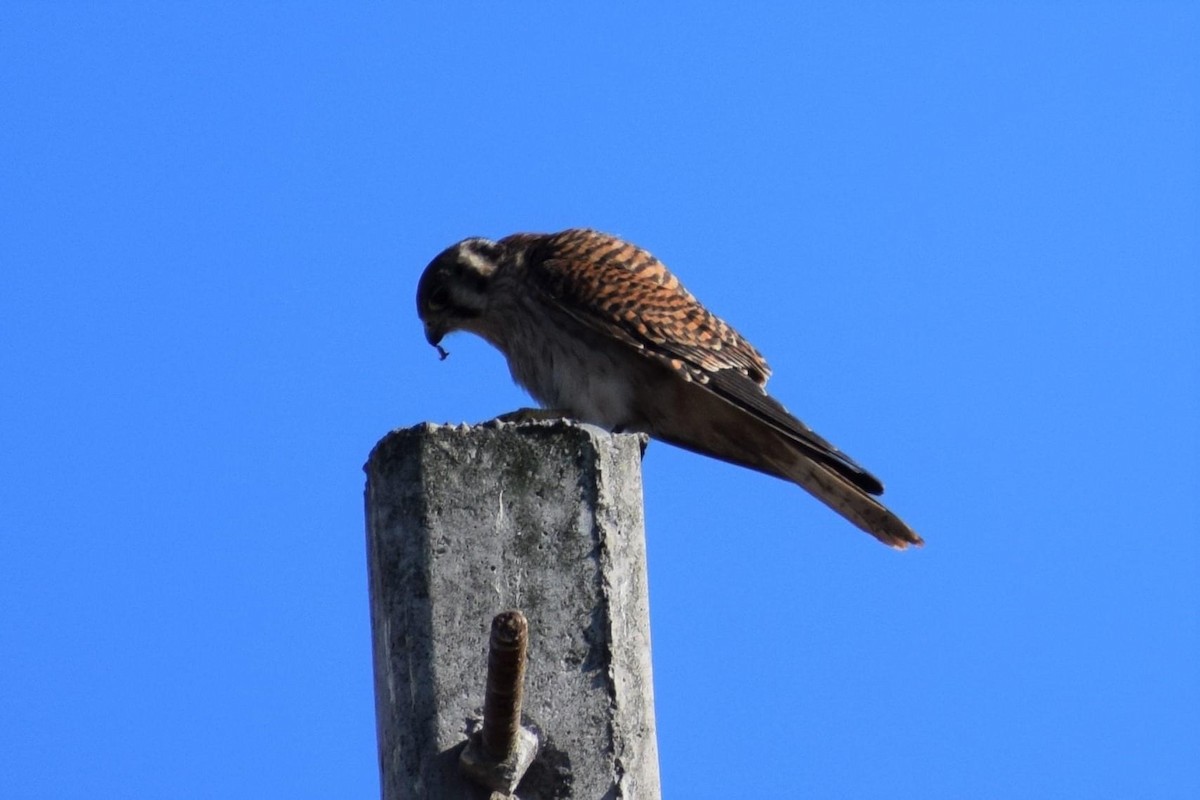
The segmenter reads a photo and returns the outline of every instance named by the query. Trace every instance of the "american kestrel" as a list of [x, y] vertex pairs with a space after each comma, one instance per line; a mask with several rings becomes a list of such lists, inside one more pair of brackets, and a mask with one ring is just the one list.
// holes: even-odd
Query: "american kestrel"
[[513, 378], [547, 410], [616, 431], [641, 432], [674, 445], [794, 482], [883, 543], [899, 549], [924, 541], [873, 496], [883, 493], [880, 481], [801, 422], [764, 391], [771, 370], [759, 352], [729, 325], [708, 311], [651, 253], [613, 236], [587, 229], [572, 229], [552, 234], [515, 234], [496, 241], [472, 237], [447, 248], [430, 263], [419, 280], [416, 305], [428, 341], [445, 357], [440, 344], [445, 334], [462, 329], [479, 335], [504, 353]]

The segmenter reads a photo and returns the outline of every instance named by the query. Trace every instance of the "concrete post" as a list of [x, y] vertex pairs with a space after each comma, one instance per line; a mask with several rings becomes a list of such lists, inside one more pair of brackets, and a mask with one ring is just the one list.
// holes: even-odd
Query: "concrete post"
[[490, 792], [466, 779], [458, 763], [465, 740], [478, 727], [483, 700], [491, 620], [500, 611], [519, 608], [528, 620], [529, 639], [524, 698], [524, 722], [540, 737], [539, 753], [515, 791], [518, 798], [632, 798], [655, 800], [660, 797], [653, 705], [640, 463], [644, 440], [569, 422], [489, 423], [476, 427], [422, 425], [388, 434], [374, 448], [367, 463], [366, 516], [379, 758], [383, 800], [490, 797]]

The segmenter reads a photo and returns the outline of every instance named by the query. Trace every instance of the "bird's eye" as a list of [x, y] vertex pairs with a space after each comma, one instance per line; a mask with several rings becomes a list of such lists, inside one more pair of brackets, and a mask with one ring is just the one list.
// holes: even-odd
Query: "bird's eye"
[[450, 303], [449, 293], [445, 286], [437, 286], [429, 295], [426, 300], [426, 307], [432, 311], [439, 311], [445, 309]]

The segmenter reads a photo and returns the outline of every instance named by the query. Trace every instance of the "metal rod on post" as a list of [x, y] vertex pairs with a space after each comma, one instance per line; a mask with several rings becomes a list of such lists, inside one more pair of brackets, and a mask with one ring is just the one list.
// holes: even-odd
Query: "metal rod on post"
[[523, 778], [537, 753], [539, 738], [536, 732], [522, 726], [523, 687], [528, 639], [528, 624], [521, 611], [511, 610], [499, 614], [493, 619], [488, 653], [487, 678], [481, 730], [471, 736], [460, 757], [460, 766], [475, 782], [506, 795], [511, 795]]
[[515, 748], [521, 724], [521, 705], [528, 635], [527, 621], [520, 611], [508, 611], [496, 616], [493, 621], [490, 640], [487, 679], [483, 715], [482, 742], [487, 754], [495, 759], [504, 759]]

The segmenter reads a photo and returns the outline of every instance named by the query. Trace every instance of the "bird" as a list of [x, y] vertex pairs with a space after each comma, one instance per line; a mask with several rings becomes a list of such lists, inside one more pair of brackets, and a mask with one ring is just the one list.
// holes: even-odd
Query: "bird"
[[665, 265], [648, 251], [618, 237], [592, 229], [574, 228], [554, 233], [517, 233], [497, 240], [469, 237], [443, 250], [427, 265], [418, 282], [416, 301], [426, 340], [445, 359], [442, 341], [451, 332], [466, 331], [484, 339], [505, 355], [512, 378], [540, 404], [546, 415], [571, 418], [616, 432], [634, 432], [797, 484], [865, 532], [897, 550], [924, 543], [921, 537], [877, 499], [884, 487], [877, 478], [794, 416], [764, 389], [772, 371], [763, 357], [739, 332], [700, 303]]

